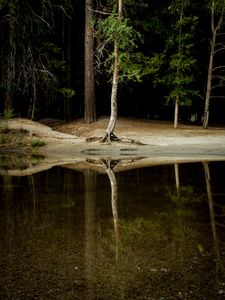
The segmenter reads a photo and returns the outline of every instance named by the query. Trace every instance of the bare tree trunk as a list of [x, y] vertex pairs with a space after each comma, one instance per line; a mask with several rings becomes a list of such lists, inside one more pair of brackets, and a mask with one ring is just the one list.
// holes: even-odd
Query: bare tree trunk
[[95, 95], [94, 82], [94, 61], [93, 57], [94, 43], [94, 36], [93, 29], [91, 25], [91, 22], [93, 18], [93, 0], [86, 0], [85, 7], [85, 62], [85, 89], [84, 94], [85, 92], [84, 107], [84, 120], [86, 123], [90, 123], [96, 121]]
[[214, 17], [215, 9], [215, 1], [212, 1], [211, 14], [211, 31], [212, 35], [211, 42], [211, 46], [209, 62], [208, 73], [207, 86], [205, 102], [204, 115], [203, 125], [204, 129], [208, 129], [209, 115], [209, 110], [211, 94], [212, 83], [213, 75], [214, 58], [215, 54], [216, 41], [217, 33], [219, 30], [222, 24], [224, 11], [224, 7], [222, 10], [217, 26], [215, 28], [215, 21]]
[[209, 106], [210, 102], [211, 92], [213, 69], [213, 65], [215, 49], [216, 36], [216, 32], [213, 32], [213, 35], [211, 43], [211, 47], [209, 63], [208, 72], [207, 86], [205, 102], [204, 115], [203, 127], [206, 129], [208, 127], [209, 117]]
[[6, 90], [5, 97], [5, 113], [12, 111], [13, 105], [13, 88], [15, 81], [15, 63], [16, 53], [15, 34], [15, 18], [13, 17], [14, 11], [11, 11], [12, 15], [9, 15], [10, 20], [9, 21], [9, 54], [7, 63], [6, 76], [6, 81], [5, 86]]
[[174, 128], [178, 128], [179, 111], [179, 98], [177, 95], [175, 102], [174, 118]]
[[[111, 102], [111, 113], [109, 123], [104, 136], [102, 137], [101, 142], [107, 141], [110, 142], [112, 138], [113, 139], [117, 139], [113, 132], [115, 128], [117, 116], [117, 96], [118, 88], [119, 68], [119, 42], [117, 37], [115, 38], [114, 47], [114, 58], [113, 79], [112, 83]], [[118, 0], [118, 18], [121, 19], [122, 17], [122, 0]]]
[[32, 74], [33, 79], [33, 103], [32, 110], [31, 119], [34, 120], [35, 112], [37, 97], [36, 81], [36, 76], [35, 71], [36, 73], [35, 66], [34, 64], [33, 75]]

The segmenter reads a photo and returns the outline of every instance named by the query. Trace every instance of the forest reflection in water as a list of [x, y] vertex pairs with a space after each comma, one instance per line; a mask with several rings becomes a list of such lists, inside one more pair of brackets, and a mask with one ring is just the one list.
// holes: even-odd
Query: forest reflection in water
[[20, 177], [0, 176], [0, 221], [1, 225], [0, 244], [1, 253], [0, 262], [0, 299], [225, 299], [225, 275], [224, 271], [225, 249], [225, 183], [225, 162], [203, 162], [188, 164], [175, 164], [150, 167], [121, 172], [114, 172], [117, 161], [92, 161], [102, 167], [102, 173], [88, 169], [80, 171], [74, 170], [70, 166], [58, 167], [33, 175]]

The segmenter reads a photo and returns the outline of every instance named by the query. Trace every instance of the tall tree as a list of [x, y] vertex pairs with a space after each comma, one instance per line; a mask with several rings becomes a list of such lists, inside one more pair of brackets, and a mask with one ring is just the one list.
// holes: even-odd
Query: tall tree
[[85, 5], [85, 60], [85, 81], [84, 79], [85, 85], [85, 94], [84, 105], [85, 103], [84, 112], [84, 118], [85, 122], [90, 123], [96, 121], [96, 114], [95, 99], [94, 76], [94, 39], [93, 26], [91, 25], [93, 20], [93, 0], [86, 0]]
[[9, 1], [8, 6], [5, 1], [0, 1], [0, 8], [7, 8], [8, 12], [7, 19], [7, 27], [6, 25], [7, 37], [6, 44], [8, 49], [7, 50], [7, 56], [5, 60], [5, 64], [3, 64], [2, 68], [2, 72], [5, 74], [2, 85], [4, 86], [5, 94], [4, 92], [5, 100], [4, 111], [7, 115], [13, 108], [13, 99], [15, 86], [16, 70], [16, 58], [17, 46], [15, 41], [16, 37], [16, 28], [18, 25], [18, 1]]
[[174, 128], [178, 128], [179, 112], [179, 106], [190, 106], [192, 102], [191, 100], [192, 96], [197, 95], [197, 91], [193, 90], [192, 85], [194, 81], [193, 71], [193, 67], [196, 63], [196, 59], [192, 56], [193, 42], [193, 29], [195, 28], [197, 17], [193, 16], [186, 16], [185, 11], [190, 5], [190, 0], [174, 0], [171, 4], [168, 9], [171, 16], [175, 21], [172, 25], [172, 31], [168, 32], [169, 36], [167, 43], [166, 55], [172, 53], [169, 58], [169, 65], [168, 72], [164, 79], [169, 89], [169, 94], [167, 98], [168, 102], [172, 101], [174, 104]]
[[[210, 7], [211, 15], [211, 30], [210, 49], [210, 53], [208, 69], [207, 85], [205, 101], [204, 116], [203, 126], [205, 129], [208, 127], [209, 117], [209, 109], [211, 96], [212, 86], [213, 75], [216, 70], [222, 66], [214, 68], [214, 60], [216, 52], [216, 41], [218, 33], [220, 30], [222, 26], [224, 19], [225, 1], [223, 0], [212, 0], [211, 3]], [[216, 16], [218, 16], [218, 20], [216, 20]], [[225, 46], [223, 44], [223, 50]]]
[[98, 45], [96, 53], [97, 66], [101, 68], [103, 65], [103, 72], [109, 76], [112, 83], [111, 98], [111, 112], [109, 122], [106, 130], [101, 140], [102, 142], [106, 141], [117, 140], [114, 130], [116, 125], [117, 115], [117, 107], [118, 85], [119, 83], [123, 83], [127, 81], [136, 81], [140, 82], [142, 77], [148, 73], [147, 69], [149, 68], [149, 60], [142, 52], [138, 51], [137, 42], [141, 40], [140, 34], [130, 25], [132, 21], [126, 17], [123, 17], [122, 12], [123, 4], [122, 0], [119, 0], [116, 6], [116, 11], [115, 9], [110, 13], [104, 11], [103, 14], [108, 16], [97, 20], [96, 25], [96, 33], [98, 40]]

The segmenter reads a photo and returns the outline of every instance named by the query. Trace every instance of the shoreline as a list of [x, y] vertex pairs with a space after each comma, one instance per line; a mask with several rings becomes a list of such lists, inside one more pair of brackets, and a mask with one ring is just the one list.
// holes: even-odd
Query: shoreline
[[[165, 164], [193, 162], [214, 161], [221, 161], [225, 160], [225, 128], [212, 128], [206, 130], [202, 128], [182, 125], [182, 128], [174, 129], [166, 123], [155, 122], [151, 121], [127, 119], [119, 119], [118, 126], [115, 132], [122, 138], [122, 142], [114, 142], [110, 144], [96, 142], [87, 142], [86, 139], [92, 137], [100, 137], [105, 127], [106, 119], [102, 119], [94, 124], [85, 124], [80, 120], [57, 126], [52, 128], [43, 124], [25, 119], [14, 119], [6, 121], [9, 129], [24, 129], [30, 132], [31, 137], [35, 136], [47, 143], [34, 152], [44, 157], [39, 163], [24, 170], [8, 170], [0, 173], [6, 173], [13, 176], [23, 176], [33, 174], [57, 166], [62, 166], [82, 170], [90, 168], [101, 172], [105, 172], [101, 165], [101, 160], [118, 161], [114, 171], [118, 172], [134, 168]], [[74, 131], [81, 132], [80, 136], [74, 135]], [[132, 144], [131, 139], [138, 142]]]

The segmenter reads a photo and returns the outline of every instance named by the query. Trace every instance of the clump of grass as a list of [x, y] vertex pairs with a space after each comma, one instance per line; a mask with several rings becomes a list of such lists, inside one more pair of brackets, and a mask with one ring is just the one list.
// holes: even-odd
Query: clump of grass
[[3, 117], [4, 115], [4, 119], [10, 119], [14, 117], [14, 113], [13, 109], [8, 109], [10, 110], [5, 110], [4, 113]]
[[31, 139], [31, 144], [32, 148], [36, 148], [44, 146], [46, 143], [43, 141], [39, 139], [33, 139], [32, 141]]
[[0, 145], [3, 144], [5, 144], [7, 141], [6, 137], [4, 136], [6, 135], [1, 134], [0, 137]]

